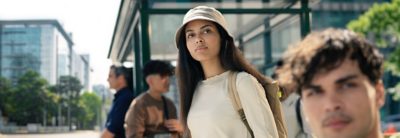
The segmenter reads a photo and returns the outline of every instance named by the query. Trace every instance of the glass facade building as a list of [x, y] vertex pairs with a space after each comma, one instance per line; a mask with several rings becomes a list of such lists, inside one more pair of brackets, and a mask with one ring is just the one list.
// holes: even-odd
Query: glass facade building
[[86, 54], [79, 54], [73, 51], [72, 54], [72, 75], [80, 80], [82, 87], [83, 85], [83, 90], [89, 91], [90, 90], [89, 86], [90, 78], [90, 61], [89, 63], [90, 56]]
[[0, 39], [0, 66], [1, 76], [11, 80], [13, 82], [27, 71], [32, 70], [39, 73], [44, 78], [48, 81], [49, 84], [53, 85], [57, 83], [57, 78], [62, 75], [68, 75], [70, 71], [70, 58], [71, 48], [73, 44], [69, 35], [67, 35], [65, 31], [56, 20], [22, 20], [18, 21], [0, 21], [0, 30], [1, 34]]
[[1, 75], [6, 78], [8, 78], [14, 81], [13, 78], [15, 79], [22, 75], [27, 69], [31, 69], [35, 71], [40, 71], [42, 55], [41, 54], [41, 48], [40, 35], [42, 30], [37, 27], [21, 25], [2, 25], [1, 40]]

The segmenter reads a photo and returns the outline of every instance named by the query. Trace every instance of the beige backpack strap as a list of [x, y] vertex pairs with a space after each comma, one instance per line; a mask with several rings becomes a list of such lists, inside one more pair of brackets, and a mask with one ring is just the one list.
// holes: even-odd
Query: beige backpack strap
[[279, 138], [287, 138], [287, 130], [286, 126], [284, 122], [283, 115], [281, 109], [281, 104], [279, 100], [279, 93], [281, 93], [279, 89], [279, 85], [277, 81], [271, 81], [271, 83], [264, 84], [264, 86], [263, 86], [267, 92], [266, 93], [267, 99], [270, 105], [271, 111], [273, 112], [275, 121], [275, 124], [278, 130], [278, 132]]
[[248, 123], [246, 117], [244, 113], [244, 111], [241, 105], [240, 96], [239, 98], [238, 93], [236, 88], [236, 84], [237, 72], [231, 71], [229, 72], [228, 81], [228, 92], [230, 96], [230, 98], [234, 107], [234, 108], [238, 113], [240, 117], [240, 118], [245, 125], [250, 134], [251, 134], [252, 138], [254, 138], [254, 136], [253, 132]]

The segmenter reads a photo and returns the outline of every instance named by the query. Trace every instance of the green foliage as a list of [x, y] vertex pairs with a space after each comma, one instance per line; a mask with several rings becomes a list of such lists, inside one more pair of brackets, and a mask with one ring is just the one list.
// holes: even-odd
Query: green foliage
[[362, 15], [356, 20], [351, 21], [347, 26], [350, 29], [356, 32], [358, 32], [364, 35], [369, 35], [367, 34], [371, 33], [375, 36], [377, 41], [377, 45], [382, 47], [386, 47], [388, 44], [385, 37], [389, 36], [393, 36], [394, 37], [399, 38], [400, 34], [400, 23], [399, 25], [400, 17], [400, 0], [393, 0], [393, 2], [391, 3], [374, 4], [367, 12]]
[[49, 87], [49, 90], [53, 92], [53, 94], [57, 94], [60, 95], [59, 100], [59, 104], [65, 105], [63, 108], [62, 113], [65, 118], [68, 114], [68, 107], [70, 108], [71, 118], [71, 123], [73, 124], [77, 124], [82, 121], [77, 118], [84, 112], [83, 107], [83, 105], [79, 104], [79, 99], [81, 90], [83, 87], [80, 82], [76, 77], [70, 76], [62, 76], [59, 78], [59, 82], [55, 85]]
[[11, 121], [15, 122], [19, 125], [25, 125], [28, 123], [41, 123], [43, 118], [43, 113], [46, 109], [48, 104], [52, 105], [55, 102], [49, 99], [49, 93], [46, 88], [47, 82], [45, 79], [41, 78], [39, 74], [35, 72], [30, 70], [20, 77], [17, 82], [16, 87], [8, 93], [7, 105], [4, 111], [8, 116]]
[[2, 77], [0, 77], [0, 110], [1, 110], [3, 115], [7, 115], [5, 111], [10, 109], [11, 108], [12, 108], [9, 102], [10, 100], [9, 96], [12, 92], [12, 86], [10, 81]]
[[79, 120], [82, 122], [81, 127], [85, 129], [93, 129], [93, 126], [95, 126], [97, 120], [100, 115], [101, 102], [100, 97], [93, 93], [87, 92], [86, 92], [82, 95], [81, 96], [79, 101], [79, 105], [81, 105], [83, 112], [82, 111], [79, 117], [78, 115]]
[[393, 95], [392, 99], [395, 101], [399, 101], [400, 99], [400, 92], [399, 94], [400, 88], [400, 83], [395, 86], [396, 87], [390, 88], [388, 89], [388, 93], [392, 94]]
[[76, 77], [70, 76], [61, 76], [59, 79], [59, 83], [53, 86], [50, 86], [50, 90], [54, 92], [59, 93], [61, 94], [62, 98], [68, 98], [68, 94], [70, 93], [72, 98], [78, 98], [80, 92], [83, 87], [80, 82]]
[[385, 68], [387, 68], [387, 69], [392, 71], [396, 74], [400, 74], [400, 46], [397, 46], [395, 51], [392, 52], [388, 59], [386, 65], [385, 63]]
[[[60, 83], [53, 86], [49, 86], [46, 80], [42, 78], [39, 74], [33, 71], [28, 71], [19, 78], [14, 85], [7, 79], [0, 77], [0, 108], [4, 116], [8, 117], [10, 122], [14, 122], [18, 125], [25, 125], [28, 123], [43, 123], [43, 117], [46, 117], [47, 125], [51, 124], [51, 118], [58, 116], [58, 110], [60, 103], [62, 106], [62, 116], [67, 117], [67, 110], [66, 105], [69, 105], [71, 110], [71, 121], [73, 124], [77, 124], [79, 129], [93, 129], [97, 122], [96, 122], [100, 115], [101, 101], [99, 97], [93, 93], [87, 92], [81, 95], [79, 93], [82, 88], [82, 86], [77, 78], [69, 76], [64, 76], [60, 77]], [[72, 93], [70, 97], [66, 94], [70, 92]]]
[[58, 112], [57, 113], [58, 109], [58, 104], [60, 100], [60, 97], [57, 95], [47, 90], [46, 93], [45, 108], [46, 112], [47, 122], [45, 123], [50, 124], [51, 124], [51, 119], [52, 117], [56, 117]]
[[365, 36], [374, 36], [375, 42], [379, 47], [385, 47], [392, 46], [397, 48], [389, 57], [385, 64], [385, 68], [386, 68], [394, 72], [400, 73], [400, 22], [400, 0], [394, 0], [390, 3], [374, 4], [372, 8], [371, 8], [365, 13], [355, 20], [350, 22], [347, 26], [349, 29], [359, 33]]

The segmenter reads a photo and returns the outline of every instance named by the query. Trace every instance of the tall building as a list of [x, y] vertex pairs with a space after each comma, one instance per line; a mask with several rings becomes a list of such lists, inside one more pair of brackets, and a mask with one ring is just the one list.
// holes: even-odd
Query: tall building
[[84, 87], [84, 90], [89, 90], [90, 65], [89, 60], [89, 55], [79, 55], [72, 49], [73, 43], [70, 32], [68, 34], [57, 20], [0, 20], [0, 75], [14, 82], [23, 74], [28, 70], [32, 70], [38, 72], [41, 76], [47, 80], [50, 85], [53, 85], [57, 83], [57, 79], [60, 76], [70, 75], [78, 78]]
[[83, 87], [83, 91], [90, 91], [89, 83], [90, 69], [89, 55], [87, 54], [79, 54], [73, 51], [72, 54], [72, 76], [78, 78], [81, 83]]
[[90, 86], [90, 72], [92, 72], [92, 70], [90, 66], [90, 56], [87, 54], [81, 54], [81, 57], [83, 65], [82, 69], [84, 73], [83, 72], [83, 76], [82, 80], [83, 80], [82, 84], [86, 90], [91, 91]]
[[[70, 66], [70, 54], [73, 43], [71, 38], [57, 20], [0, 20], [0, 69], [0, 75], [11, 80], [11, 81], [15, 82], [17, 78], [23, 74], [28, 70], [32, 70], [41, 74], [41, 76], [47, 80], [49, 84], [56, 84], [58, 76], [66, 74], [69, 74]], [[61, 63], [59, 59], [63, 59]]]

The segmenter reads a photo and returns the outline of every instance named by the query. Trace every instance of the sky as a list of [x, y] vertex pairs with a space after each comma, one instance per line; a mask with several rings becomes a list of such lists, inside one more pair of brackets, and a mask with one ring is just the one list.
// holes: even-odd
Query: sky
[[80, 54], [90, 54], [90, 65], [93, 70], [90, 75], [90, 84], [102, 84], [108, 87], [107, 79], [109, 67], [111, 64], [111, 60], [107, 59], [108, 53], [119, 8], [120, 0], [0, 0], [0, 20], [34, 19], [57, 19], [63, 26], [67, 32], [72, 32], [73, 36], [74, 46], [75, 51]]

